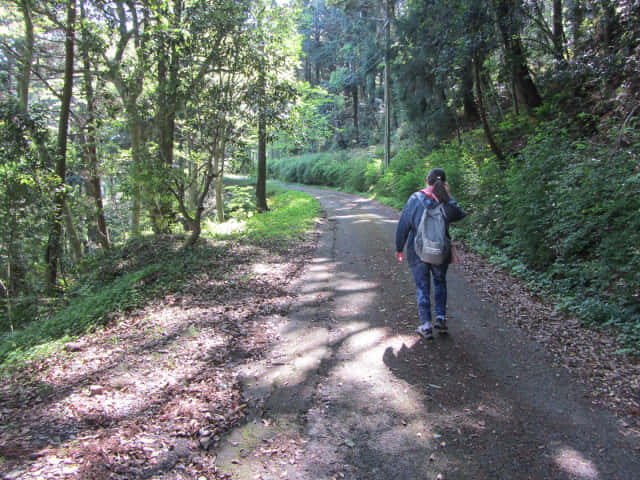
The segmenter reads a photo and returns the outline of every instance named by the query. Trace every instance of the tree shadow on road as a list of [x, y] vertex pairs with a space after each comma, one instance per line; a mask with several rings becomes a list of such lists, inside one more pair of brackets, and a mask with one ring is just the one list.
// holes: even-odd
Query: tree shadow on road
[[574, 428], [569, 419], [555, 419], [542, 418], [534, 406], [512, 394], [518, 387], [518, 378], [501, 381], [484, 369], [465, 352], [464, 344], [453, 335], [437, 337], [433, 341], [419, 340], [412, 344], [403, 343], [400, 348], [388, 347], [384, 352], [382, 360], [395, 377], [403, 380], [423, 395], [424, 414], [430, 421], [431, 429], [441, 442], [441, 452], [462, 461], [448, 465], [448, 478], [516, 478], [603, 479], [601, 467], [605, 462], [601, 454], [594, 455], [591, 440], [593, 433], [585, 426], [584, 438], [570, 438]]

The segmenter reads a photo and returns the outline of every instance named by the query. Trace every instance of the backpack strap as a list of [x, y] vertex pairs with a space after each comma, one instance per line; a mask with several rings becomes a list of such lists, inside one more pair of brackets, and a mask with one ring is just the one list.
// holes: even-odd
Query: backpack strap
[[448, 219], [444, 208], [444, 204], [438, 200], [438, 198], [432, 192], [430, 188], [425, 188], [418, 191], [424, 194], [423, 200], [423, 204], [424, 208], [430, 208], [427, 202], [424, 198], [432, 200], [436, 202], [440, 208], [445, 219], [448, 223]]

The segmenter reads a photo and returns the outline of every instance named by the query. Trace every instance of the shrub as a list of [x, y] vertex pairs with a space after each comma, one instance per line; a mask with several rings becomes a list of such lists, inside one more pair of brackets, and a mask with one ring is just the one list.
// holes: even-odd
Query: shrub
[[419, 147], [410, 147], [399, 151], [390, 161], [389, 170], [399, 177], [407, 173], [413, 172], [417, 167], [423, 163], [424, 153]]
[[360, 157], [361, 158], [356, 158], [350, 162], [345, 170], [346, 170], [345, 186], [348, 191], [365, 192], [367, 189], [366, 177], [367, 165], [367, 159]]
[[382, 175], [382, 159], [373, 157], [367, 162], [364, 174], [365, 190], [362, 191], [368, 191], [372, 189], [379, 181]]

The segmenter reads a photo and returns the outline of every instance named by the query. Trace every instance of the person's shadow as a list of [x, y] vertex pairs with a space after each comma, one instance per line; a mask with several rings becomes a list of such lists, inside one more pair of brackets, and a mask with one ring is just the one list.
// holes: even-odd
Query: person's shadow
[[[458, 390], [457, 382], [452, 382], [458, 369], [467, 370], [469, 366], [466, 361], [462, 359], [455, 342], [450, 335], [436, 335], [436, 339], [432, 340], [416, 339], [416, 343], [405, 343], [397, 350], [390, 346], [385, 349], [382, 360], [396, 378], [403, 380], [409, 384], [418, 387], [422, 392], [450, 394]], [[444, 383], [448, 384], [446, 391], [439, 389]], [[463, 376], [463, 372], [457, 372]]]
[[449, 334], [439, 335], [436, 331], [434, 340], [430, 340], [422, 339], [417, 336], [416, 342], [409, 346], [405, 343], [396, 351], [390, 346], [384, 352], [383, 357], [383, 361], [386, 366], [396, 374], [404, 371], [406, 364], [415, 367], [425, 366], [432, 361], [436, 361], [441, 362], [449, 357], [453, 341]]
[[403, 343], [401, 348], [395, 353], [393, 347], [390, 346], [385, 349], [383, 356], [383, 361], [386, 366], [393, 372], [397, 375], [397, 372], [403, 370], [403, 364], [411, 360], [414, 356], [410, 348], [404, 343]]

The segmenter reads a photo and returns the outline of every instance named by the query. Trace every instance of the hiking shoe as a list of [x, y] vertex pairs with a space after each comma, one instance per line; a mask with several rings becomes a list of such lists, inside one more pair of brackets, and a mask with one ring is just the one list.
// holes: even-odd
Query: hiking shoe
[[431, 328], [422, 328], [421, 326], [417, 328], [417, 333], [422, 337], [427, 340], [433, 340], [434, 338]]
[[446, 334], [448, 333], [448, 329], [446, 321], [447, 320], [443, 317], [437, 317], [434, 326], [435, 329], [439, 330], [440, 335], [441, 334]]

